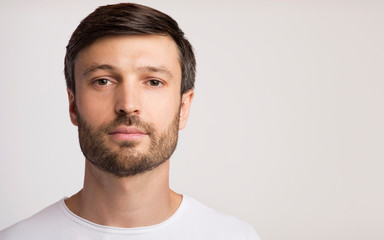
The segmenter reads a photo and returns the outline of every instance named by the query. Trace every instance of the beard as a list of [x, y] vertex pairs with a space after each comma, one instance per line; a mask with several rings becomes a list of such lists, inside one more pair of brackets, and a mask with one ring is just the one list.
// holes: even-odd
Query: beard
[[[117, 177], [125, 177], [132, 176], [152, 170], [168, 160], [173, 153], [176, 147], [178, 138], [179, 118], [179, 113], [177, 113], [172, 122], [164, 132], [160, 133], [150, 124], [142, 120], [136, 115], [120, 115], [114, 120], [95, 129], [93, 128], [78, 114], [78, 130], [80, 146], [85, 158], [92, 164], [101, 170], [112, 174]], [[144, 152], [139, 152], [135, 147], [141, 143], [136, 141], [130, 141], [112, 142], [108, 137], [108, 133], [112, 131], [116, 128], [122, 126], [134, 126], [146, 132], [150, 140], [148, 149]]]

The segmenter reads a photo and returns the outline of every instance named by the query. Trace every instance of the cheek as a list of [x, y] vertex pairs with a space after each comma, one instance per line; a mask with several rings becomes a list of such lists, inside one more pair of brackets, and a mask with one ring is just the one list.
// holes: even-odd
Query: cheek
[[[152, 122], [152, 124], [156, 125], [156, 129], [167, 129], [174, 119], [175, 115], [179, 113], [180, 98], [176, 97], [171, 97], [167, 96], [169, 97], [165, 97], [154, 99], [151, 101], [146, 101], [145, 107], [143, 109], [143, 120]], [[147, 115], [149, 119], [145, 119], [145, 115]]]
[[110, 113], [113, 109], [110, 99], [98, 96], [94, 96], [91, 94], [79, 93], [76, 100], [77, 112], [83, 119], [85, 121], [93, 126], [98, 126], [109, 120], [111, 113]]

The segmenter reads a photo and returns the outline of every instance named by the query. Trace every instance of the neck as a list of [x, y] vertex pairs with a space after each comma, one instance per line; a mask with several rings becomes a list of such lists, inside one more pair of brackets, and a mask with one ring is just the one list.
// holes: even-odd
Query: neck
[[92, 222], [102, 225], [109, 226], [127, 228], [148, 226], [158, 224], [171, 217], [180, 205], [182, 197], [169, 189], [169, 161], [167, 161], [155, 169], [145, 173], [130, 177], [119, 178], [98, 169], [86, 160], [84, 187], [82, 190], [70, 198], [66, 200], [66, 204], [71, 211], [77, 215]]

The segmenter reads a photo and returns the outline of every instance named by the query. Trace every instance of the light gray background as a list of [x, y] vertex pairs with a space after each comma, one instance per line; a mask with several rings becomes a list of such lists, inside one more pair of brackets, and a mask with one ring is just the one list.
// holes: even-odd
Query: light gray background
[[[383, 34], [384, 12], [384, 1], [195, 1], [164, 1], [149, 0], [137, 2], [151, 6], [167, 13], [177, 20], [196, 50], [198, 65], [196, 92], [187, 128], [181, 132], [178, 148], [171, 160], [171, 185], [177, 191], [191, 196], [217, 209], [234, 215], [252, 224], [263, 239], [288, 240], [384, 239], [384, 113]], [[77, 129], [70, 124], [63, 71], [64, 50], [71, 34], [80, 21], [98, 6], [117, 1], [43, 1], [2, 1], [0, 5], [0, 115], [0, 229], [29, 216], [65, 196], [70, 196], [82, 187], [84, 162], [77, 140]]]

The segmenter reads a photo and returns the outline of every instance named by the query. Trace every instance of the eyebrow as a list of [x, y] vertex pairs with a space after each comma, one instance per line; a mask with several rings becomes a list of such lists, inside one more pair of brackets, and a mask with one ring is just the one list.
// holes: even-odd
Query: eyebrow
[[[171, 78], [173, 78], [173, 74], [164, 66], [163, 65], [157, 66], [152, 66], [148, 65], [146, 66], [140, 66], [136, 68], [137, 71], [147, 73], [161, 73], [166, 75], [170, 77]], [[115, 71], [118, 69], [115, 66], [107, 64], [97, 64], [95, 63], [90, 66], [84, 71], [83, 76], [86, 76], [93, 72], [94, 72], [97, 70], [106, 70]]]
[[105, 64], [93, 64], [90, 66], [84, 71], [83, 76], [86, 76], [93, 72], [95, 72], [97, 70], [107, 70], [116, 71], [117, 68], [111, 65]]
[[136, 71], [147, 73], [161, 73], [166, 75], [170, 77], [171, 78], [173, 78], [173, 75], [165, 66], [161, 65], [159, 66], [142, 66], [135, 68], [138, 70]]

